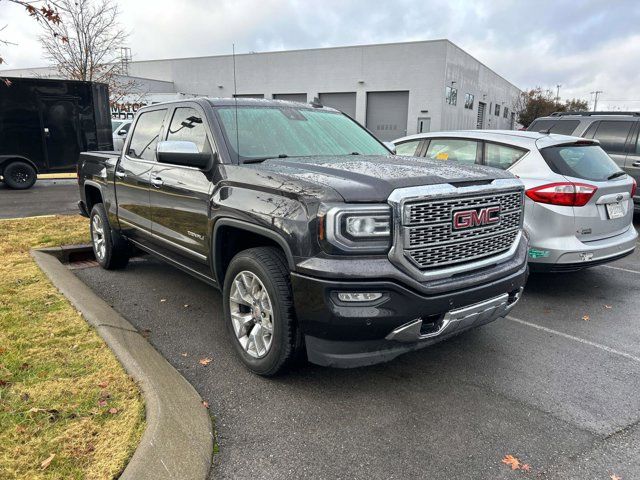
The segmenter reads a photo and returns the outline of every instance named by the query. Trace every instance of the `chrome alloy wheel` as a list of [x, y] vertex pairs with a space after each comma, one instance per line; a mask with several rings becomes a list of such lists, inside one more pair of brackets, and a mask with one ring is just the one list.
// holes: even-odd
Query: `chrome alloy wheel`
[[255, 358], [262, 358], [268, 353], [272, 344], [273, 334], [273, 309], [269, 295], [264, 285], [256, 275], [249, 271], [242, 271], [236, 275], [231, 286], [229, 300], [231, 319], [236, 337], [243, 349], [251, 356]]
[[95, 253], [99, 260], [103, 260], [105, 256], [106, 252], [105, 234], [104, 227], [102, 220], [100, 215], [94, 215], [92, 221], [92, 225], [91, 232], [94, 249]]

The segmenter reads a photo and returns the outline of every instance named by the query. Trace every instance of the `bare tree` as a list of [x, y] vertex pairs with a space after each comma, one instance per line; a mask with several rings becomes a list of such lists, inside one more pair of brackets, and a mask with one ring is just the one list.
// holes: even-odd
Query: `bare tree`
[[62, 78], [109, 83], [112, 103], [120, 101], [129, 94], [135, 94], [139, 90], [135, 81], [126, 77], [126, 72], [120, 59], [120, 49], [126, 42], [129, 35], [119, 22], [120, 10], [115, 0], [54, 0], [59, 17], [59, 22], [43, 24], [45, 32], [40, 38], [45, 54], [57, 69]]

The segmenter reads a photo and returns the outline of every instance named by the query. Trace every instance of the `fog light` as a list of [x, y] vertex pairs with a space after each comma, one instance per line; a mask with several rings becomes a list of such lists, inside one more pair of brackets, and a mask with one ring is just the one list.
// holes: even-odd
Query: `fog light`
[[347, 302], [368, 302], [377, 300], [381, 298], [384, 294], [377, 292], [339, 292], [337, 296], [340, 301]]

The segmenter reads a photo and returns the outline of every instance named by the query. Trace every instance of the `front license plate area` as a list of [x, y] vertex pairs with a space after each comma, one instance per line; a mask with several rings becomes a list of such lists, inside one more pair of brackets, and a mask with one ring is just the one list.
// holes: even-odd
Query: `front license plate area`
[[622, 204], [618, 202], [614, 203], [610, 203], [605, 205], [606, 206], [607, 214], [609, 219], [616, 219], [624, 216], [624, 212], [622, 206]]

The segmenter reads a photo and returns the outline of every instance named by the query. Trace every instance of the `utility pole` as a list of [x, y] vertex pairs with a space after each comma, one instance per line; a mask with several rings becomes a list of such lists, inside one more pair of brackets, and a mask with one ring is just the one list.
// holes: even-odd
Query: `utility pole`
[[603, 91], [597, 90], [593, 92], [589, 92], [594, 96], [595, 94], [593, 111], [597, 111], [598, 95], [602, 93], [603, 93]]
[[558, 84], [556, 85], [557, 89], [556, 101], [556, 105], [558, 108], [560, 104], [560, 100], [559, 91], [561, 86], [563, 85], [559, 84]]

